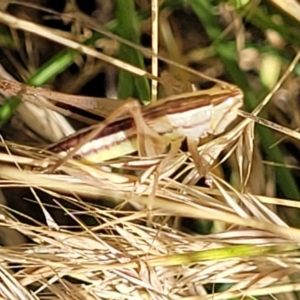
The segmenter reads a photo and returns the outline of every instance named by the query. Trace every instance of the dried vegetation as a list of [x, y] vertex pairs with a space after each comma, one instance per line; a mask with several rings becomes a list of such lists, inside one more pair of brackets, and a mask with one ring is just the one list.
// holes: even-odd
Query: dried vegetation
[[[137, 98], [150, 101], [150, 79], [166, 70], [181, 82], [171, 80], [164, 85], [165, 93], [180, 93], [186, 90], [185, 82], [192, 82], [199, 88], [207, 88], [218, 78], [240, 86], [245, 94], [245, 110], [254, 114], [239, 119], [223, 135], [202, 141], [198, 151], [211, 165], [206, 182], [201, 179], [185, 145], [173, 156], [163, 155], [155, 158], [121, 157], [100, 166], [87, 165], [70, 159], [53, 172], [50, 167], [57, 163], [57, 157], [41, 150], [47, 142], [53, 142], [72, 132], [72, 127], [58, 113], [95, 122], [85, 111], [58, 104], [51, 104], [33, 94], [30, 101], [20, 93], [21, 102], [15, 98], [7, 100], [0, 111], [2, 130], [0, 161], [0, 184], [3, 193], [0, 220], [2, 246], [0, 250], [0, 299], [217, 299], [274, 297], [278, 299], [295, 299], [300, 288], [299, 241], [299, 145], [297, 131], [299, 119], [299, 7], [296, 1], [287, 1], [283, 8], [280, 1], [250, 1], [238, 7], [237, 1], [200, 1], [196, 0], [153, 2], [153, 14], [149, 1], [111, 1], [91, 1], [91, 7], [81, 1], [67, 1], [55, 7], [51, 1], [1, 1], [0, 8], [0, 78], [15, 79], [34, 85], [42, 85], [51, 80], [51, 89], [73, 94], [87, 94], [99, 97]], [[150, 72], [152, 52], [158, 52], [159, 68]], [[152, 81], [152, 101], [156, 98], [156, 83]], [[17, 108], [11, 120], [9, 113]], [[74, 126], [81, 127], [82, 123], [76, 122]], [[253, 118], [259, 113], [262, 119]]]

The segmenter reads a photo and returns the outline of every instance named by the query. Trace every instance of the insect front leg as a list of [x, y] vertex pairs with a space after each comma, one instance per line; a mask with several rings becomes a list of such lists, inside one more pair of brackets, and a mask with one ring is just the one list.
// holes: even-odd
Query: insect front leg
[[209, 171], [210, 165], [206, 160], [205, 158], [201, 157], [198, 151], [198, 147], [199, 139], [188, 137], [187, 136], [187, 141], [188, 149], [193, 159], [198, 172], [201, 178], [204, 177], [206, 177]]

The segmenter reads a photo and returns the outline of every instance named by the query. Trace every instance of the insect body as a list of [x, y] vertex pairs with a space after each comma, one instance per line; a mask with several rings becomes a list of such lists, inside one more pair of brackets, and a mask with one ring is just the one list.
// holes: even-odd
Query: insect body
[[[217, 86], [210, 89], [196, 92], [188, 93], [170, 97], [137, 110], [131, 110], [127, 102], [127, 112], [131, 113], [111, 122], [88, 142], [78, 149], [73, 157], [89, 164], [96, 164], [106, 160], [112, 159], [133, 153], [137, 151], [141, 152], [140, 146], [143, 142], [145, 150], [143, 154], [152, 154], [157, 155], [162, 153], [171, 142], [177, 141], [186, 138], [202, 138], [208, 135], [216, 135], [221, 133], [236, 119], [239, 109], [243, 104], [243, 94], [241, 90], [234, 86], [224, 87]], [[63, 156], [76, 147], [81, 140], [98, 126], [94, 126], [76, 133], [59, 142], [55, 145], [48, 149]], [[132, 105], [136, 107], [136, 102]]]

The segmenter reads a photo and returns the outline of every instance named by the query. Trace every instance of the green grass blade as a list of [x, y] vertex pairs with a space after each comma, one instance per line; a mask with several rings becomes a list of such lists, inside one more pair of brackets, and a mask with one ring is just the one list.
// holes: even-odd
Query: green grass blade
[[[118, 25], [117, 26], [117, 33], [122, 37], [138, 44], [140, 43], [139, 23], [138, 22], [137, 15], [134, 8], [134, 1], [130, 0], [125, 1], [121, 0], [118, 0], [116, 4], [117, 12], [116, 11]], [[136, 97], [141, 100], [150, 101], [150, 90], [148, 81], [146, 78], [134, 76], [128, 72], [121, 70], [119, 75], [118, 92], [118, 97], [121, 99], [126, 99], [130, 97]], [[126, 61], [142, 69], [145, 69], [144, 61], [143, 60], [143, 56], [135, 50], [125, 45], [121, 45], [120, 50], [119, 59]]]

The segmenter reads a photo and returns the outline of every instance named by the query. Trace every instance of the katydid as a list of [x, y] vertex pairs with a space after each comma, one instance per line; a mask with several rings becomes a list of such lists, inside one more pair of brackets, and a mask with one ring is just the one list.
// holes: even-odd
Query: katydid
[[[195, 147], [199, 138], [222, 133], [237, 117], [239, 108], [243, 105], [243, 94], [240, 89], [233, 85], [223, 86], [217, 85], [210, 89], [186, 93], [169, 97], [144, 107], [134, 100], [129, 100], [115, 110], [104, 122], [79, 131], [48, 148], [48, 150], [57, 153], [61, 156], [72, 157], [88, 164], [95, 164], [139, 151], [140, 156], [155, 156], [163, 153], [171, 143], [181, 142], [186, 137], [190, 147]], [[16, 94], [21, 92], [47, 95], [44, 89], [34, 89], [18, 83], [2, 80], [0, 84], [0, 89]], [[83, 101], [89, 103], [89, 97], [82, 97]], [[195, 149], [189, 149], [194, 158]], [[67, 95], [59, 93], [64, 96], [64, 101], [67, 101]], [[76, 101], [80, 101], [80, 96], [76, 96]], [[91, 98], [91, 102], [95, 103], [95, 98]]]

